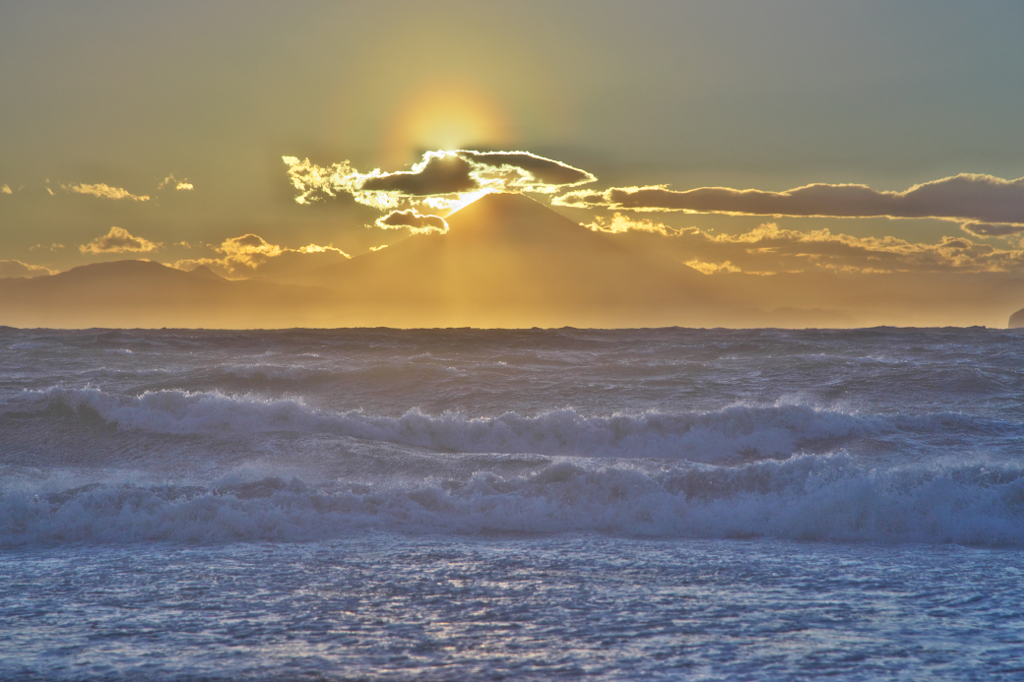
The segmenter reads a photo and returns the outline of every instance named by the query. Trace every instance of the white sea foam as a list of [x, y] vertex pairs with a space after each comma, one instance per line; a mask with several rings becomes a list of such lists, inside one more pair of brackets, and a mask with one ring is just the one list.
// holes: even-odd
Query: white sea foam
[[[1018, 446], [1023, 441], [1019, 336], [933, 331], [828, 334], [765, 332], [532, 333], [525, 342], [515, 333], [294, 332], [274, 341], [261, 334], [221, 335], [118, 332], [95, 341], [95, 333], [19, 335], [9, 341], [56, 344], [67, 350], [29, 364], [22, 349], [2, 357], [9, 381], [0, 396], [0, 543], [8, 545], [73, 542], [305, 540], [376, 529], [421, 533], [607, 532], [634, 537], [756, 537], [893, 542], [957, 542], [1024, 546], [1024, 476]], [[320, 359], [296, 361], [300, 349], [316, 350]], [[104, 350], [139, 348], [134, 357]], [[945, 333], [969, 349], [944, 345]]]
[[148, 485], [113, 480], [61, 490], [44, 481], [18, 483], [0, 496], [0, 546], [80, 542], [117, 543], [149, 541], [210, 542], [257, 541], [298, 541], [335, 538], [370, 529], [435, 534], [606, 532], [623, 536], [723, 538], [766, 537], [803, 540], [949, 543], [1024, 546], [1024, 470], [1019, 467], [904, 467], [885, 470], [863, 468], [847, 455], [809, 456], [730, 467], [684, 464], [666, 470], [561, 459], [524, 474], [506, 475], [481, 470], [465, 479], [397, 480], [385, 483], [340, 482], [321, 488], [296, 479], [228, 477], [213, 485], [164, 484]]

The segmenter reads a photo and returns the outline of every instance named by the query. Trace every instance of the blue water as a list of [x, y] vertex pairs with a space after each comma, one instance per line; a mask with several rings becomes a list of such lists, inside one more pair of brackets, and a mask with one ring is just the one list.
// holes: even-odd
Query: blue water
[[817, 679], [1024, 679], [1024, 461], [1024, 333], [983, 329], [811, 331], [647, 330], [406, 331], [374, 330], [256, 332], [0, 330], [0, 679]]

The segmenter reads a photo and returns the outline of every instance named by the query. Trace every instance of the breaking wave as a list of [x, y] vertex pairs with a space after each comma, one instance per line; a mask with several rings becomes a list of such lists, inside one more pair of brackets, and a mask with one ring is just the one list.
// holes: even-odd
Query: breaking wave
[[316, 486], [296, 478], [227, 476], [211, 485], [165, 484], [151, 485], [114, 479], [66, 488], [40, 481], [11, 484], [0, 497], [0, 546], [73, 543], [300, 541], [332, 539], [370, 530], [438, 534], [495, 534], [597, 532], [633, 537], [736, 538], [766, 537], [800, 540], [943, 543], [1024, 546], [1024, 468], [970, 466], [867, 469], [845, 454], [826, 456], [805, 455], [782, 461], [763, 461], [732, 467], [683, 463], [652, 469], [621, 462], [611, 465], [559, 458], [529, 472], [510, 475], [481, 470], [467, 477], [376, 483], [340, 482]]
[[586, 415], [569, 408], [528, 415], [511, 412], [491, 417], [470, 417], [456, 412], [430, 416], [414, 409], [395, 417], [365, 414], [361, 411], [335, 412], [310, 406], [300, 398], [262, 398], [257, 396], [175, 390], [148, 391], [137, 396], [112, 395], [99, 389], [52, 388], [41, 391], [26, 391], [8, 402], [0, 421], [45, 416], [96, 421], [122, 429], [181, 435], [202, 434], [295, 432], [323, 433], [461, 453], [529, 453], [599, 457], [637, 457], [722, 463], [784, 458], [803, 452], [832, 453], [853, 439], [881, 439], [898, 432], [965, 434], [978, 429], [1016, 434], [1021, 426], [947, 413], [924, 415], [861, 414], [815, 408], [807, 405], [735, 406], [705, 412]]

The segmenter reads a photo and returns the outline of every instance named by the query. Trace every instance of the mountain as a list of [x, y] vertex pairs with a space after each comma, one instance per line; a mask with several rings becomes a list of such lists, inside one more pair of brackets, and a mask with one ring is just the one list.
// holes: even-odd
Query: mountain
[[328, 254], [335, 263], [305, 272], [295, 262], [261, 271], [260, 279], [236, 281], [222, 279], [205, 267], [188, 273], [148, 261], [119, 261], [82, 266], [60, 274], [32, 279], [0, 280], [0, 324], [20, 326], [77, 327], [208, 327], [373, 326], [418, 327], [471, 326], [481, 327], [578, 326], [606, 327], [728, 324], [730, 312], [737, 312], [714, 290], [711, 279], [667, 256], [637, 248], [614, 236], [590, 230], [520, 194], [491, 194], [450, 215], [448, 233], [412, 236], [383, 249], [351, 259], [339, 254]]
[[592, 231], [521, 194], [489, 194], [448, 217], [448, 233], [413, 236], [383, 249], [286, 280], [336, 290], [349, 303], [357, 326], [644, 326], [721, 324], [733, 308], [712, 288], [710, 278], [666, 256], [633, 247], [612, 235]]
[[0, 279], [0, 324], [11, 326], [69, 328], [94, 327], [191, 327], [236, 328], [309, 326], [328, 323], [334, 317], [318, 314], [325, 303], [332, 303], [336, 297], [331, 293], [311, 288], [265, 282], [224, 280], [205, 268], [189, 273], [149, 261], [130, 260], [86, 265], [59, 274], [28, 279]]
[[[670, 256], [635, 235], [595, 232], [520, 194], [490, 194], [449, 216], [447, 234], [413, 235], [383, 249], [350, 259], [336, 251], [316, 257], [298, 254], [257, 272], [258, 279], [227, 281], [204, 267], [189, 273], [148, 261], [119, 261], [82, 266], [57, 275], [0, 280], [0, 325], [60, 327], [173, 327], [252, 328], [382, 326], [399, 327], [562, 327], [720, 326], [842, 327], [886, 324], [904, 326], [975, 324], [999, 326], [1024, 302], [1024, 280], [1009, 273], [853, 273], [807, 272], [761, 276], [738, 273], [705, 275], [679, 262], [686, 254]], [[311, 270], [313, 263], [331, 263]]]

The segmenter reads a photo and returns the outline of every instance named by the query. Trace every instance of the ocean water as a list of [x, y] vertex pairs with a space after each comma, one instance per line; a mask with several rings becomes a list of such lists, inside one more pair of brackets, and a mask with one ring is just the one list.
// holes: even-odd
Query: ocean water
[[0, 679], [48, 680], [329, 679], [392, 680], [538, 679], [875, 679], [1022, 680], [1024, 664], [1024, 332], [986, 329], [750, 330], [520, 330], [65, 331], [0, 329]]

